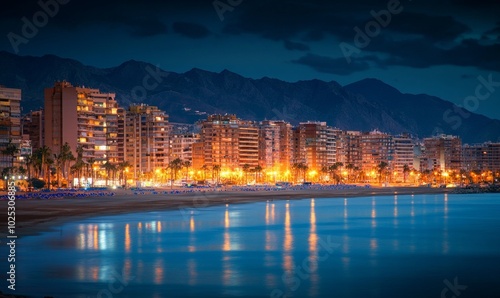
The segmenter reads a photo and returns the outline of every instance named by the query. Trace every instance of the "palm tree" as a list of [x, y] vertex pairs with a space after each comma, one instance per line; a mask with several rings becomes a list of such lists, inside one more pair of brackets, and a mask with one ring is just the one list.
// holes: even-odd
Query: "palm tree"
[[305, 183], [306, 179], [306, 175], [308, 168], [309, 167], [305, 164], [303, 163], [296, 163], [292, 165], [292, 168], [294, 168], [297, 174], [295, 175], [299, 176], [297, 175], [302, 172], [303, 176], [303, 180]]
[[31, 184], [31, 168], [34, 163], [34, 160], [32, 155], [26, 155], [24, 158], [25, 163], [27, 171], [28, 182], [28, 186], [30, 190], [31, 188], [30, 189]]
[[387, 163], [383, 161], [381, 162], [377, 165], [377, 169], [379, 174], [379, 183], [381, 183], [382, 175], [382, 174], [386, 169], [388, 167], [388, 163]]
[[75, 158], [71, 150], [70, 146], [66, 141], [63, 146], [61, 148], [60, 156], [61, 168], [64, 180], [68, 180], [67, 169], [67, 163], [75, 160]]
[[326, 180], [326, 176], [329, 172], [329, 167], [327, 166], [323, 166], [321, 169], [321, 171], [324, 175], [325, 173], [323, 180], [324, 183]]
[[[41, 171], [41, 175], [43, 179], [47, 179], [49, 187], [50, 187], [50, 164], [54, 161], [50, 159], [51, 155], [51, 150], [48, 146], [44, 146], [37, 149], [34, 154], [39, 161], [40, 171]], [[45, 174], [48, 173], [48, 175]]]
[[[217, 183], [220, 183], [220, 176], [221, 166], [217, 164], [216, 164], [212, 166], [212, 181], [214, 177], [215, 176], [217, 180]], [[214, 174], [215, 172], [215, 175]]]
[[339, 168], [343, 166], [343, 163], [341, 162], [335, 162], [333, 165], [328, 168], [330, 173], [331, 173], [334, 179], [336, 180], [337, 184], [341, 183], [340, 182], [340, 175], [338, 173]]
[[56, 171], [56, 180], [58, 188], [62, 187], [61, 186], [60, 181], [60, 174], [62, 167], [62, 163], [63, 157], [61, 153], [59, 154], [53, 154], [55, 167]]
[[200, 169], [202, 170], [203, 174], [203, 180], [206, 180], [206, 173], [209, 169], [207, 165], [205, 163]]
[[258, 181], [258, 177], [260, 177], [260, 173], [264, 170], [263, 169], [260, 165], [257, 165], [254, 170], [256, 175], [256, 182]]
[[125, 161], [120, 163], [119, 163], [117, 168], [120, 172], [120, 184], [124, 185], [126, 187], [127, 182], [127, 178], [125, 174], [125, 173], [127, 170], [131, 165], [129, 162]]
[[116, 171], [116, 166], [111, 163], [108, 161], [106, 161], [102, 166], [102, 168], [104, 168], [106, 172], [106, 186], [110, 185], [109, 184], [109, 178], [111, 173]]
[[54, 160], [49, 156], [45, 159], [45, 163], [47, 167], [47, 186], [50, 191], [52, 185], [51, 185], [52, 167], [53, 163], [54, 165]]
[[179, 158], [177, 158], [169, 162], [168, 168], [170, 169], [171, 173], [171, 185], [173, 188], [173, 183], [176, 179], [177, 181], [177, 172], [182, 169], [183, 165], [183, 163], [181, 159]]
[[245, 184], [248, 184], [248, 173], [250, 170], [250, 165], [248, 164], [244, 164], [242, 168], [243, 171], [245, 175]]
[[354, 182], [355, 184], [358, 180], [359, 181], [360, 168], [356, 166], [353, 169], [355, 175], [354, 176]]
[[184, 161], [183, 163], [182, 161], [182, 165], [186, 170], [186, 180], [188, 180], [189, 176], [188, 178], [189, 174], [189, 169], [191, 166], [191, 162], [189, 161]]
[[70, 168], [71, 172], [76, 173], [76, 174], [78, 181], [78, 186], [81, 185], [81, 177], [82, 171], [85, 165], [84, 161], [83, 160], [83, 149], [81, 145], [78, 145], [76, 149], [77, 156], [75, 160], [75, 162]]
[[411, 171], [410, 167], [406, 164], [404, 164], [403, 169], [404, 184], [405, 182], [406, 184], [407, 178], [407, 174]]
[[[95, 159], [93, 158], [89, 158], [86, 165], [86, 177], [91, 176], [92, 183], [92, 187], [94, 187], [95, 183], [95, 181], [97, 178], [98, 177], [94, 177], [94, 168]], [[90, 167], [90, 171], [89, 169]]]
[[345, 182], [349, 183], [353, 169], [354, 169], [354, 165], [351, 163], [350, 163], [346, 165], [347, 173], [347, 181]]
[[9, 141], [5, 148], [0, 152], [4, 155], [10, 156], [11, 158], [10, 164], [12, 165], [10, 167], [13, 171], [14, 164], [14, 160], [16, 155], [19, 151], [18, 147], [14, 143], [13, 144], [11, 139], [9, 139]]

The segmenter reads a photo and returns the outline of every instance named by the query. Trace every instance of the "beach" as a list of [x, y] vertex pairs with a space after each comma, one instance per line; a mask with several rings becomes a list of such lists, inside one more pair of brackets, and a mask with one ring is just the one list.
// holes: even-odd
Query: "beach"
[[[213, 190], [173, 194], [165, 192], [136, 192], [129, 190], [115, 190], [111, 196], [66, 197], [44, 200], [40, 199], [16, 200], [16, 234], [20, 236], [36, 234], [67, 222], [80, 220], [86, 218], [100, 216], [164, 210], [179, 210], [183, 211], [187, 208], [200, 208], [224, 204], [235, 204], [275, 200], [289, 200], [311, 198], [344, 198], [391, 195], [402, 195], [437, 194], [450, 192], [452, 189], [440, 188], [414, 187], [387, 187], [381, 188], [373, 187], [369, 188], [357, 187], [348, 189], [309, 189], [269, 191], [257, 190], [253, 191]], [[7, 212], [7, 201], [0, 202]], [[5, 235], [5, 229], [2, 229], [2, 236]]]

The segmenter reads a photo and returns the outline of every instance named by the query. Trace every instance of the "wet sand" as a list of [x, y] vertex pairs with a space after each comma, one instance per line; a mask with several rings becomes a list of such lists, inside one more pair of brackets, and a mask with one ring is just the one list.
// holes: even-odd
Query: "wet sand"
[[[122, 190], [115, 191], [115, 196], [77, 198], [73, 197], [47, 200], [34, 199], [28, 200], [16, 200], [16, 235], [20, 236], [36, 234], [66, 222], [97, 216], [122, 214], [163, 210], [172, 210], [186, 208], [200, 208], [215, 205], [256, 202], [270, 200], [277, 200], [313, 198], [343, 198], [390, 195], [419, 194], [437, 194], [450, 192], [451, 189], [416, 187], [360, 188], [351, 189], [323, 190], [308, 189], [304, 190], [256, 191], [214, 191], [187, 193], [174, 195], [145, 193], [144, 195], [134, 195], [132, 191]], [[5, 217], [1, 225], [5, 227], [1, 229], [0, 237], [6, 234], [7, 217]], [[7, 201], [1, 201], [2, 210], [7, 211]]]

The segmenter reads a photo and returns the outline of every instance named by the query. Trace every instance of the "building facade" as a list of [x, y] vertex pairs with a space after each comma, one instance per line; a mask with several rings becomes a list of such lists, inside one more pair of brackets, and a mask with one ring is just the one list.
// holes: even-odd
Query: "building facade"
[[[200, 132], [200, 145], [197, 146], [193, 144], [193, 156], [196, 156], [196, 160], [193, 160], [193, 164], [199, 167], [204, 165], [210, 168], [218, 165], [222, 169], [242, 169], [245, 164], [253, 168], [259, 165], [259, 131], [257, 125], [253, 122], [240, 120], [234, 115], [210, 115], [207, 119], [200, 122], [201, 131]], [[198, 151], [202, 150], [202, 154]]]
[[18, 167], [21, 165], [20, 152], [22, 138], [21, 125], [21, 89], [7, 88], [1, 85], [0, 87], [0, 152], [4, 152], [8, 146], [13, 145], [18, 151], [12, 155], [0, 153], [1, 158], [0, 161], [0, 169], [12, 167]]
[[443, 171], [459, 171], [461, 167], [462, 147], [461, 139], [457, 136], [445, 135], [441, 135], [423, 139], [423, 145], [424, 151], [422, 157], [423, 161], [421, 161], [421, 170], [428, 170], [432, 171], [436, 170]]
[[54, 87], [45, 89], [45, 96], [44, 121], [45, 125], [44, 138], [45, 145], [49, 147], [53, 154], [59, 154], [64, 143], [68, 143], [75, 157], [76, 149], [79, 145], [83, 150], [83, 158], [85, 162], [92, 161], [98, 164], [103, 164], [107, 162], [114, 163], [120, 162], [118, 155], [118, 107], [114, 93], [102, 93], [97, 89], [72, 86], [69, 82], [55, 82]]
[[152, 174], [154, 171], [167, 168], [170, 161], [170, 127], [168, 121], [168, 115], [163, 111], [154, 106], [142, 104], [130, 106], [126, 112], [124, 123], [124, 153], [125, 161], [132, 165], [133, 178], [137, 179], [147, 174]]
[[464, 145], [462, 149], [462, 169], [468, 172], [475, 171], [483, 172], [484, 171], [490, 171], [495, 172], [500, 171], [500, 143], [482, 143], [484, 144]]
[[44, 135], [45, 131], [44, 126], [45, 126], [44, 115], [44, 110], [39, 110], [37, 111], [32, 111], [24, 116], [23, 115], [22, 122], [22, 134], [27, 135], [31, 143], [32, 149], [34, 151], [44, 146]]

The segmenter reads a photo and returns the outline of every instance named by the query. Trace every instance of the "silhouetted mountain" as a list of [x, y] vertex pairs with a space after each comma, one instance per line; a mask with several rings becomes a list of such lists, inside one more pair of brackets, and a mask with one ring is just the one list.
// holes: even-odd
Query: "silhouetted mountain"
[[[425, 137], [437, 133], [460, 135], [465, 142], [500, 141], [500, 120], [494, 120], [481, 115], [470, 113], [460, 109], [450, 102], [432, 96], [403, 94], [396, 89], [376, 79], [366, 79], [343, 87], [337, 83], [317, 80], [300, 81], [292, 83], [270, 78], [254, 79], [246, 78], [226, 70], [219, 73], [210, 72], [195, 68], [183, 74], [167, 72], [147, 63], [131, 60], [116, 67], [103, 69], [86, 66], [75, 60], [61, 58], [51, 55], [41, 57], [19, 56], [0, 51], [0, 84], [10, 87], [22, 89], [23, 95], [22, 105], [25, 112], [40, 108], [43, 104], [43, 89], [52, 86], [57, 80], [66, 80], [74, 85], [98, 88], [104, 92], [115, 92], [120, 105], [126, 106], [137, 101], [158, 106], [169, 113], [171, 122], [192, 123], [213, 113], [236, 113], [240, 118], [249, 120], [280, 119], [296, 124], [302, 121], [326, 121], [329, 125], [348, 130], [358, 130], [367, 131], [375, 129], [395, 134], [408, 132], [421, 137]], [[467, 118], [460, 117], [458, 111], [469, 114]]]

